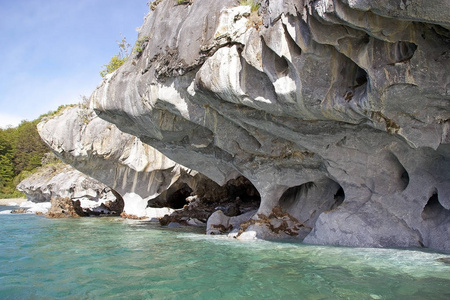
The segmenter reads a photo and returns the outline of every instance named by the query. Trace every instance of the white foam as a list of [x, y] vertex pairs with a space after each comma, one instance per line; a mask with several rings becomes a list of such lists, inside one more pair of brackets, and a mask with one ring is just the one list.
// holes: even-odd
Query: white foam
[[145, 210], [145, 215], [151, 219], [158, 219], [164, 217], [165, 214], [169, 215], [173, 213], [175, 211], [172, 209], [167, 207], [159, 208], [147, 207]]
[[44, 202], [36, 203], [29, 201], [27, 201], [20, 204], [21, 209], [22, 208], [27, 208], [27, 213], [47, 213], [51, 206], [51, 203], [49, 202]]
[[49, 202], [43, 202], [41, 203], [37, 203], [28, 209], [27, 212], [32, 213], [47, 213], [51, 206], [51, 203]]
[[10, 214], [12, 210], [3, 210], [5, 211], [0, 211], [0, 214]]
[[124, 212], [128, 214], [137, 216], [138, 217], [142, 217], [146, 216], [146, 208], [148, 203], [148, 199], [143, 199], [142, 197], [135, 193], [127, 193], [123, 196], [124, 204]]

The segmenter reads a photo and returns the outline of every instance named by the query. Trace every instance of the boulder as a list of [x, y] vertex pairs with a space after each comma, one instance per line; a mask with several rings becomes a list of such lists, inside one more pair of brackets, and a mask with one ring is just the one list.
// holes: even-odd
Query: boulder
[[86, 216], [86, 214], [81, 207], [79, 199], [75, 201], [68, 197], [52, 197], [51, 202], [51, 207], [46, 216], [53, 218], [79, 217]]

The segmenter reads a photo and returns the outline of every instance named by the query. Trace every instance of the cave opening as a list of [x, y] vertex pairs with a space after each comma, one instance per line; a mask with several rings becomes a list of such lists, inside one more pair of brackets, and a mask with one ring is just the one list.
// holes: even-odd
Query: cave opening
[[117, 199], [114, 201], [108, 201], [103, 204], [111, 213], [112, 214], [116, 215], [120, 215], [123, 212], [125, 204], [124, 200], [120, 193], [119, 193], [115, 190], [111, 188], [110, 191], [114, 196]]
[[389, 163], [385, 166], [389, 169], [385, 172], [389, 175], [389, 180], [388, 182], [391, 188], [391, 192], [403, 192], [408, 187], [410, 180], [409, 174], [404, 165], [400, 161], [398, 157], [394, 153], [390, 152], [386, 156], [386, 161]]
[[402, 41], [400, 41], [395, 43], [395, 49], [394, 54], [396, 63], [405, 62], [411, 59], [417, 49], [417, 45], [413, 43]]
[[409, 175], [405, 168], [400, 177], [400, 179], [403, 184], [403, 190], [405, 190], [409, 184], [410, 179], [409, 176]]
[[423, 220], [433, 220], [439, 223], [449, 216], [450, 216], [450, 210], [446, 209], [442, 205], [439, 201], [438, 192], [435, 190], [431, 196], [428, 200], [427, 203], [424, 208], [421, 215]]
[[169, 208], [176, 209], [182, 208], [188, 203], [186, 199], [190, 196], [193, 191], [185, 182], [180, 188], [171, 194], [167, 197], [167, 204]]
[[311, 227], [313, 227], [319, 215], [323, 212], [335, 209], [341, 205], [345, 199], [345, 193], [343, 187], [333, 180], [328, 178], [327, 178], [316, 181], [304, 183], [300, 185], [291, 187], [285, 191], [279, 200], [279, 205], [282, 210], [289, 213], [304, 223]]
[[302, 195], [307, 196], [309, 190], [315, 186], [314, 182], [309, 182], [296, 186], [291, 187], [284, 192], [279, 201], [279, 205], [283, 208], [287, 208], [292, 206]]
[[358, 87], [363, 85], [363, 84], [367, 83], [368, 79], [368, 75], [366, 71], [360, 67], [358, 65], [357, 68], [355, 75], [354, 83], [354, 87]]
[[334, 197], [334, 203], [331, 205], [330, 210], [332, 210], [338, 207], [339, 206], [344, 202], [345, 198], [345, 193], [342, 187], [339, 187], [339, 188], [335, 194]]
[[252, 183], [247, 178], [243, 176], [238, 177], [230, 180], [223, 186], [226, 190], [226, 198], [220, 205], [220, 207], [225, 208], [224, 213], [229, 216], [233, 216], [245, 213], [249, 211], [258, 209], [260, 205], [261, 201], [261, 197], [258, 191]]
[[290, 187], [283, 193], [279, 200], [278, 204], [274, 209], [273, 214], [276, 215], [275, 209], [282, 212], [277, 215], [287, 215], [296, 224], [293, 228], [295, 229], [296, 237], [303, 240], [313, 229], [317, 220], [322, 213], [328, 212], [339, 207], [345, 201], [345, 193], [343, 187], [334, 180], [325, 177], [318, 180], [306, 182], [300, 185]]
[[235, 199], [239, 197], [242, 202], [254, 202], [256, 201], [260, 203], [261, 197], [258, 191], [252, 183], [244, 176], [240, 176], [235, 179], [230, 180], [226, 183], [225, 187], [227, 191], [227, 195], [229, 199]]

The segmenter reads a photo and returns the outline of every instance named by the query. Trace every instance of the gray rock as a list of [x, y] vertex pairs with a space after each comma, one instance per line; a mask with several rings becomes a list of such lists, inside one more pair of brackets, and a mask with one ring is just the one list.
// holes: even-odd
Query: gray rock
[[448, 1], [347, 1], [262, 1], [260, 18], [243, 7], [232, 8], [236, 1], [198, 1], [188, 6], [175, 6], [164, 0], [148, 15], [139, 35], [149, 40], [144, 50], [130, 59], [114, 73], [104, 79], [92, 96], [95, 111], [99, 116], [157, 149], [171, 159], [206, 175], [221, 185], [241, 175], [249, 179], [261, 194], [261, 205], [249, 228], [257, 237], [294, 236], [309, 243], [381, 247], [401, 247], [422, 246], [444, 250], [450, 250], [450, 138], [449, 134], [450, 66], [450, 11]]
[[[123, 200], [115, 195], [109, 187], [67, 165], [60, 163], [55, 163], [41, 167], [33, 174], [19, 183], [17, 189], [22, 192], [27, 196], [27, 200], [35, 203], [48, 202], [57, 199], [69, 199], [73, 201], [78, 201], [78, 206], [82, 208], [86, 213], [109, 213], [120, 214], [123, 209]], [[59, 206], [53, 201], [51, 211], [57, 214], [56, 206]]]
[[[162, 207], [181, 208], [187, 203], [185, 199], [193, 193], [206, 202], [214, 202], [226, 198], [228, 194], [227, 187], [222, 187], [202, 174], [174, 162], [152, 147], [141, 142], [139, 138], [120, 131], [116, 126], [99, 118], [89, 107], [79, 105], [67, 108], [58, 115], [46, 119], [38, 124], [39, 133], [59, 159], [108, 186], [117, 197], [123, 198], [125, 204], [124, 215], [140, 217], [155, 217], [148, 207]], [[48, 194], [45, 201], [51, 200]], [[59, 195], [64, 198], [69, 195]], [[242, 185], [248, 184], [244, 181]]]

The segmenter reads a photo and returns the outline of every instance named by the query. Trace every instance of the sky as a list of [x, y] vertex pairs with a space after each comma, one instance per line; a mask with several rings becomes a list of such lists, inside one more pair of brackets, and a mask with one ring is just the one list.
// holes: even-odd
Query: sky
[[0, 127], [16, 126], [23, 120], [33, 120], [43, 114], [57, 109], [59, 105], [79, 103], [81, 95], [89, 97], [101, 80], [99, 73], [103, 65], [107, 64], [112, 56], [119, 53], [117, 42], [121, 40], [122, 34], [132, 46], [137, 38], [137, 30], [143, 23], [144, 18], [148, 11], [147, 0], [0, 0]]

